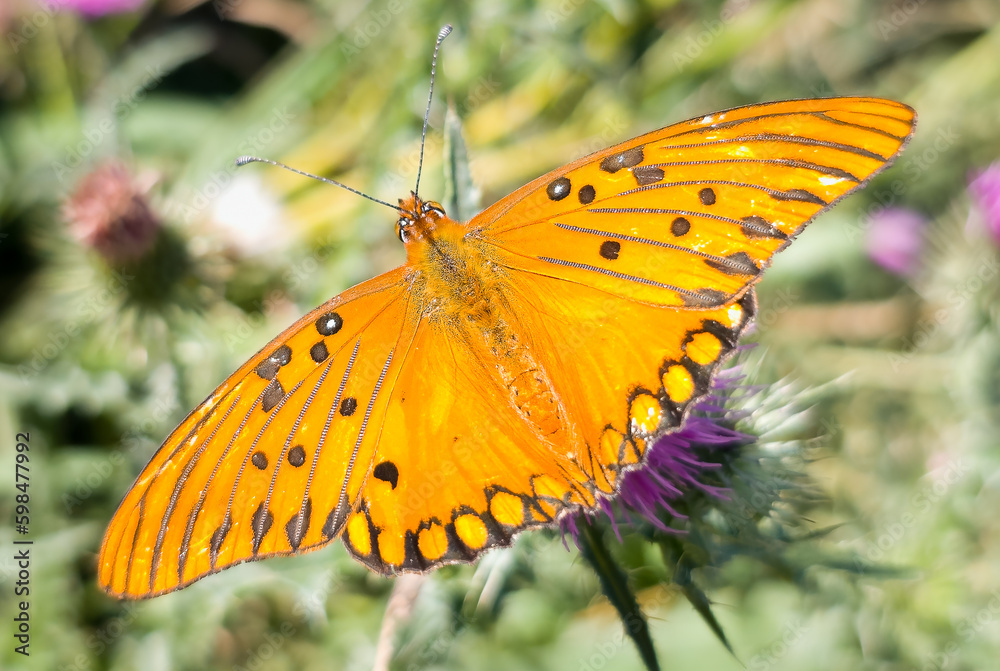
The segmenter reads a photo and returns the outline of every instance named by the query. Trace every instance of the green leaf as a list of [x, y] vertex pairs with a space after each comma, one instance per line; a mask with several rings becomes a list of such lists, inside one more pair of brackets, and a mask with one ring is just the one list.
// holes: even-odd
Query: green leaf
[[480, 210], [481, 190], [474, 183], [469, 166], [467, 150], [462, 133], [462, 123], [453, 104], [449, 104], [445, 119], [444, 136], [444, 161], [445, 183], [444, 209], [455, 221], [467, 221]]
[[[711, 603], [706, 594], [694, 583], [692, 576], [693, 564], [686, 554], [681, 554], [676, 563], [673, 576], [673, 582], [679, 586], [690, 603], [701, 616], [720, 641], [735, 658], [737, 656], [729, 642], [721, 625], [716, 618], [711, 608]], [[669, 556], [665, 550], [665, 557]]]
[[579, 533], [578, 538], [583, 557], [590, 563], [598, 577], [603, 591], [620, 614], [626, 631], [635, 643], [646, 668], [652, 671], [658, 671], [659, 667], [646, 619], [640, 608], [636, 597], [629, 585], [627, 576], [615, 561], [603, 539], [601, 530], [590, 524], [586, 516], [578, 520]]

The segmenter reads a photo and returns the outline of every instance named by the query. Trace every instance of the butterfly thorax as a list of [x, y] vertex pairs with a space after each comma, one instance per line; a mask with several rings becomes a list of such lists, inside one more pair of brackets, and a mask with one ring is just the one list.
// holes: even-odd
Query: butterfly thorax
[[496, 369], [490, 371], [506, 389], [511, 403], [526, 422], [544, 439], [555, 441], [558, 433], [566, 431], [565, 413], [554, 391], [549, 375], [532, 352], [528, 333], [522, 326], [506, 298], [505, 273], [488, 257], [477, 238], [468, 235], [468, 226], [449, 218], [438, 203], [422, 200], [412, 194], [410, 199], [400, 201], [400, 217], [396, 229], [407, 250], [407, 265], [413, 272], [412, 289], [420, 304], [433, 306], [431, 318], [436, 327], [446, 331], [443, 337], [460, 338], [482, 353], [481, 361], [489, 361]]

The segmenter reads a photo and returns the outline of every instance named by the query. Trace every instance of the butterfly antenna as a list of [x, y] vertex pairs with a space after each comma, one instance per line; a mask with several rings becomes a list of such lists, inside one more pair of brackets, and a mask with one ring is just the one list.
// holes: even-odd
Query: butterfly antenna
[[240, 156], [235, 161], [236, 166], [240, 167], [249, 163], [258, 162], [270, 164], [313, 179], [331, 184], [345, 189], [371, 201], [387, 206], [395, 211], [399, 211], [399, 207], [368, 195], [358, 190], [337, 181], [299, 170], [277, 161], [254, 156]]
[[415, 195], [419, 195], [419, 185], [421, 176], [427, 130], [430, 110], [434, 87], [436, 72], [436, 65], [439, 49], [443, 41], [452, 31], [452, 27], [449, 23], [441, 28], [437, 37], [432, 58], [430, 85], [427, 105], [423, 122], [420, 153], [416, 183], [414, 190]]

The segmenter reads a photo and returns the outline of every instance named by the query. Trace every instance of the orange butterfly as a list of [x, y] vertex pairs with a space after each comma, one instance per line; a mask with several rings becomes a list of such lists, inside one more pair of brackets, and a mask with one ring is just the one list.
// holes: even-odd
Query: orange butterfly
[[163, 594], [242, 561], [313, 551], [340, 536], [351, 555], [378, 573], [422, 572], [447, 563], [472, 561], [487, 549], [507, 545], [520, 530], [541, 526], [615, 495], [624, 472], [641, 464], [646, 450], [658, 436], [677, 429], [755, 314], [754, 284], [770, 261], [813, 218], [887, 166], [911, 136], [916, 114], [906, 105], [877, 98], [831, 98], [752, 105], [699, 117], [636, 138], [566, 165], [524, 186], [463, 224], [449, 219], [439, 204], [417, 196], [399, 200], [396, 228], [408, 254], [405, 265], [350, 289], [300, 319], [243, 365], [181, 423], [158, 450], [126, 496], [105, 534], [99, 559], [99, 584], [112, 595], [134, 598]]

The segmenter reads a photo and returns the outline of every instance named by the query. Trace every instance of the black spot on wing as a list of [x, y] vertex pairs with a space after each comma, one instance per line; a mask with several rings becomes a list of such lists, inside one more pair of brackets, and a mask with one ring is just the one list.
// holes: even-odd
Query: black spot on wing
[[744, 234], [747, 238], [754, 239], [768, 238], [779, 239], [787, 239], [788, 236], [783, 232], [761, 217], [755, 215], [743, 218], [741, 227]]
[[566, 177], [559, 177], [551, 182], [547, 187], [546, 192], [550, 200], [555, 201], [559, 201], [567, 197], [571, 191], [571, 181]]
[[397, 467], [392, 461], [386, 461], [380, 463], [374, 467], [372, 473], [375, 478], [390, 484], [392, 489], [396, 488], [398, 482], [399, 474]]
[[319, 341], [310, 348], [310, 357], [317, 363], [323, 362], [329, 355], [328, 349], [323, 341]]
[[600, 170], [613, 174], [624, 168], [629, 168], [637, 165], [642, 162], [644, 158], [643, 147], [639, 146], [607, 157], [600, 162]]
[[287, 456], [288, 463], [297, 468], [302, 466], [305, 461], [305, 451], [302, 445], [298, 445], [290, 449]]
[[284, 366], [290, 362], [292, 353], [291, 349], [286, 343], [273, 352], [269, 358], [279, 364], [279, 366]]
[[341, 316], [336, 312], [331, 312], [323, 315], [318, 319], [315, 324], [318, 332], [324, 336], [328, 336], [336, 334], [342, 327], [344, 322]]
[[604, 258], [610, 260], [615, 260], [618, 258], [621, 247], [620, 242], [609, 240], [602, 243], [600, 247], [600, 255]]
[[261, 470], [265, 470], [268, 465], [268, 460], [266, 454], [258, 450], [253, 454], [251, 458], [251, 462], [257, 469]]
[[663, 180], [665, 176], [665, 172], [662, 168], [654, 166], [641, 166], [633, 169], [632, 174], [639, 186], [644, 186], [656, 183]]
[[357, 400], [353, 397], [346, 397], [341, 403], [339, 412], [343, 416], [349, 416], [353, 415], [357, 408]]
[[693, 292], [686, 292], [681, 294], [685, 306], [694, 307], [711, 307], [721, 305], [729, 295], [725, 292], [709, 288], [703, 288]]
[[756, 276], [761, 270], [746, 252], [738, 252], [716, 259], [705, 259], [706, 265], [730, 275], [739, 275]]
[[278, 380], [274, 379], [267, 386], [261, 396], [261, 407], [264, 412], [270, 412], [281, 400], [284, 396], [284, 389]]
[[280, 367], [279, 365], [270, 359], [265, 359], [255, 369], [256, 374], [262, 379], [271, 380], [275, 377]]
[[823, 206], [828, 204], [825, 200], [806, 190], [802, 189], [791, 189], [784, 191], [779, 191], [772, 193], [772, 197], [778, 200], [807, 202]]
[[231, 515], [227, 514], [222, 524], [213, 532], [210, 543], [210, 554], [211, 564], [214, 569], [216, 563], [218, 554], [225, 539], [232, 526]]
[[328, 539], [332, 538], [339, 534], [344, 524], [351, 513], [351, 507], [345, 494], [338, 503], [330, 512], [327, 517], [322, 530], [324, 537]]
[[273, 524], [274, 517], [271, 511], [264, 508], [264, 502], [262, 501], [255, 512], [252, 519], [253, 543], [253, 553], [257, 555], [261, 543]]
[[307, 497], [299, 513], [295, 515], [286, 523], [285, 528], [286, 533], [289, 543], [293, 550], [297, 550], [301, 543], [302, 539], [308, 530], [311, 514], [311, 498]]

